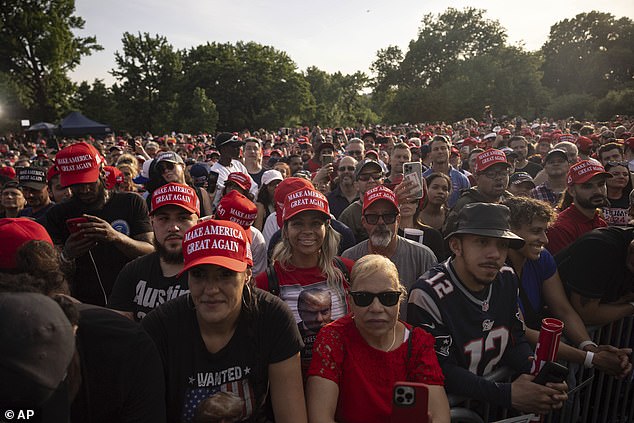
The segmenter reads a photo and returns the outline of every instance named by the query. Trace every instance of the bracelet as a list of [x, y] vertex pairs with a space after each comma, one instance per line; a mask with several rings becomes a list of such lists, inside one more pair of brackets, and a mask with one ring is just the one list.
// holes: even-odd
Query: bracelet
[[595, 354], [592, 352], [587, 350], [584, 362], [584, 367], [586, 368], [590, 368], [594, 367], [593, 363], [592, 362]]
[[587, 341], [583, 341], [579, 344], [578, 349], [583, 350], [584, 350], [585, 347], [591, 345], [596, 348], [598, 345], [592, 341], [590, 340], [585, 340]]
[[75, 259], [69, 258], [65, 255], [65, 251], [63, 249], [60, 254], [61, 261], [67, 264], [70, 264], [74, 263]]

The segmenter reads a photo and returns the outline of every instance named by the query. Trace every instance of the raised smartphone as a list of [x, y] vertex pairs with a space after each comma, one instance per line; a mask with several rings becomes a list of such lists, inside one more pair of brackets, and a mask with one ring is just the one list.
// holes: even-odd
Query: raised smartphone
[[422, 166], [421, 162], [407, 162], [409, 163], [404, 163], [403, 168], [404, 179], [409, 180], [415, 183], [417, 188], [416, 187], [414, 198], [419, 199], [423, 198], [424, 193], [423, 189], [422, 174]]
[[412, 382], [396, 382], [394, 386], [393, 392], [392, 411], [390, 423], [428, 423], [429, 420], [428, 415], [428, 387], [424, 384]]

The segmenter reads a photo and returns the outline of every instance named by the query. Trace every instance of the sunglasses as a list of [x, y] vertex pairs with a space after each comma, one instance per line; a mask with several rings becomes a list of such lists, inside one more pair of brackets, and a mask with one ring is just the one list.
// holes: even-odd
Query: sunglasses
[[365, 182], [369, 180], [371, 178], [376, 181], [377, 181], [383, 178], [383, 173], [381, 172], [376, 172], [378, 173], [366, 174], [360, 174], [357, 176], [357, 180], [363, 181]]
[[401, 291], [389, 291], [378, 293], [374, 293], [363, 291], [350, 291], [349, 293], [352, 298], [354, 303], [360, 307], [367, 307], [373, 303], [375, 297], [379, 299], [379, 301], [382, 305], [387, 307], [391, 307], [395, 305], [399, 302], [401, 295]]
[[160, 167], [161, 173], [165, 171], [166, 170], [173, 170], [175, 167], [175, 163], [171, 162], [161, 162]]
[[378, 222], [380, 217], [381, 218], [385, 224], [393, 224], [396, 220], [398, 213], [391, 213], [389, 214], [365, 214], [364, 216], [367, 223], [371, 225], [376, 225]]
[[354, 166], [340, 166], [339, 168], [338, 166], [338, 171], [342, 172], [347, 171], [354, 172], [355, 168]]
[[607, 167], [611, 167], [620, 166], [628, 168], [629, 164], [628, 162], [624, 161], [611, 161], [607, 162]]

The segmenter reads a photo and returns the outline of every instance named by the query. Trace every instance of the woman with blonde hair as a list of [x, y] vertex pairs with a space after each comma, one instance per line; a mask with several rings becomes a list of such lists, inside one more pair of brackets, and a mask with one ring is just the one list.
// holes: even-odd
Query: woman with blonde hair
[[443, 386], [443, 376], [434, 349], [435, 339], [421, 328], [414, 328], [398, 319], [400, 304], [406, 296], [405, 289], [400, 283], [397, 268], [387, 257], [371, 254], [363, 257], [355, 263], [351, 274], [350, 301], [351, 313], [323, 328], [315, 341], [312, 361], [308, 372], [307, 401], [310, 422], [335, 422], [346, 423], [389, 422], [392, 405], [392, 390], [395, 382], [406, 381], [427, 384], [429, 391], [429, 412], [435, 423], [450, 421], [448, 401]]
[[[290, 193], [286, 197], [282, 211], [282, 240], [275, 246], [272, 256], [273, 265], [256, 277], [256, 286], [279, 296], [288, 304], [294, 315], [305, 345], [302, 351], [302, 369], [307, 370], [312, 354], [312, 346], [315, 336], [324, 325], [349, 313], [346, 299], [347, 281], [353, 262], [336, 256], [340, 236], [330, 225], [331, 218], [326, 197], [318, 191], [306, 187]], [[313, 294], [319, 292], [320, 301], [301, 301], [308, 296], [302, 296], [302, 292], [310, 290]]]

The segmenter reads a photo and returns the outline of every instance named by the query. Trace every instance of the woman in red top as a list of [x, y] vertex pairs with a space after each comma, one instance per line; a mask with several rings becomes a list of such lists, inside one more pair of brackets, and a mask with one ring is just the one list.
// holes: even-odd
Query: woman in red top
[[392, 391], [395, 381], [405, 381], [424, 383], [429, 386], [429, 411], [434, 423], [450, 421], [449, 407], [443, 384], [444, 379], [434, 351], [434, 338], [426, 332], [398, 320], [400, 300], [405, 297], [404, 288], [400, 284], [396, 267], [389, 259], [378, 255], [368, 255], [357, 261], [352, 270], [350, 295], [352, 313], [328, 325], [321, 330], [314, 345], [312, 362], [308, 373], [307, 400], [310, 422], [320, 423], [325, 422], [353, 423], [390, 422]]
[[282, 211], [282, 240], [275, 246], [272, 256], [273, 268], [256, 276], [256, 287], [269, 291], [283, 299], [289, 306], [294, 315], [305, 346], [302, 352], [302, 368], [305, 373], [310, 363], [313, 343], [319, 330], [328, 323], [346, 315], [349, 311], [346, 300], [347, 284], [344, 273], [349, 274], [353, 261], [335, 257], [340, 238], [339, 234], [331, 228], [328, 201], [322, 193], [311, 188], [304, 187], [287, 195]]

